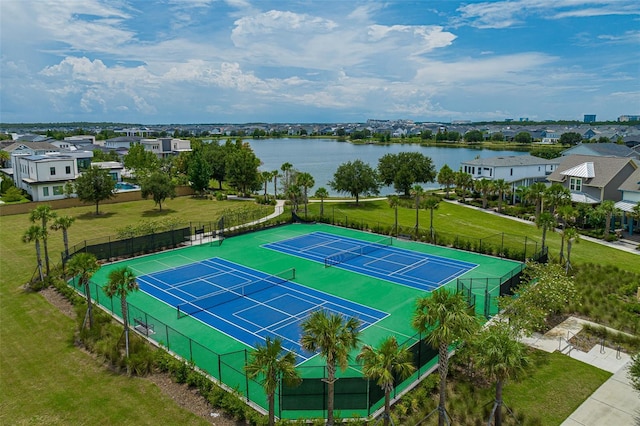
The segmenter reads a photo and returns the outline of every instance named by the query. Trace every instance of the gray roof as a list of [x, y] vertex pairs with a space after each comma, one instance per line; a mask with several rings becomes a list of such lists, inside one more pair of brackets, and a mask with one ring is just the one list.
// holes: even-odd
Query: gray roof
[[631, 156], [636, 154], [628, 147], [626, 145], [613, 143], [590, 143], [586, 144], [580, 144], [575, 147], [567, 149], [563, 153], [563, 155], [570, 155], [572, 150], [579, 146], [583, 149], [587, 149], [593, 153], [593, 155], [608, 156], [626, 157]]
[[566, 180], [567, 176], [563, 173], [584, 163], [593, 162], [595, 174], [593, 178], [583, 181], [585, 185], [596, 187], [605, 187], [627, 164], [632, 164], [635, 170], [637, 170], [637, 166], [633, 159], [616, 157], [607, 157], [584, 155], [570, 155], [562, 158], [562, 162], [557, 169], [550, 174], [547, 179], [552, 182], [562, 182]]
[[4, 150], [8, 152], [12, 152], [22, 145], [33, 150], [39, 150], [52, 151], [59, 152], [61, 149], [52, 144], [47, 142], [33, 142], [21, 141], [17, 141], [5, 148]]
[[640, 168], [637, 168], [621, 185], [619, 188], [620, 190], [632, 192], [640, 192]]
[[519, 156], [500, 156], [485, 158], [480, 158], [464, 162], [462, 164], [467, 165], [480, 166], [503, 167], [539, 165], [543, 165], [560, 164], [563, 159], [559, 158], [549, 160], [529, 155], [523, 155]]

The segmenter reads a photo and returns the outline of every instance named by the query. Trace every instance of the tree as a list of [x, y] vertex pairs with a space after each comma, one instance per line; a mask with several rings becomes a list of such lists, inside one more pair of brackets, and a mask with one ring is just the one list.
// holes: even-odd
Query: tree
[[254, 190], [260, 188], [260, 179], [258, 169], [260, 165], [260, 161], [255, 154], [249, 145], [245, 144], [241, 148], [230, 155], [227, 160], [227, 173], [229, 183], [241, 193], [246, 195], [251, 193]]
[[264, 186], [264, 194], [265, 202], [269, 203], [268, 202], [269, 200], [267, 189], [268, 188], [268, 184], [271, 180], [272, 178], [272, 173], [269, 171], [262, 171], [260, 174], [260, 179]]
[[274, 170], [270, 173], [272, 174], [274, 193], [274, 199], [278, 198], [277, 197], [277, 179], [282, 175], [280, 175], [278, 170]]
[[481, 142], [484, 140], [484, 136], [482, 132], [479, 130], [473, 130], [466, 132], [464, 135], [464, 140], [467, 142]]
[[554, 183], [544, 191], [544, 201], [551, 214], [555, 214], [556, 209], [561, 206], [565, 206], [571, 202], [571, 195], [570, 190], [559, 183]]
[[430, 242], [435, 244], [435, 233], [433, 225], [434, 210], [438, 209], [439, 205], [439, 199], [436, 197], [428, 197], [425, 202], [425, 208], [430, 210]]
[[564, 263], [564, 246], [566, 238], [566, 231], [569, 225], [570, 224], [574, 225], [577, 215], [577, 210], [570, 205], [564, 205], [558, 208], [556, 216], [561, 225], [562, 229], [561, 234], [561, 243], [559, 259], [559, 263], [562, 264]]
[[411, 191], [411, 196], [414, 197], [416, 213], [415, 231], [416, 237], [418, 236], [419, 226], [419, 212], [420, 204], [422, 197], [424, 193], [424, 189], [419, 185], [414, 185]]
[[385, 403], [384, 426], [390, 425], [390, 396], [394, 386], [395, 378], [406, 379], [415, 371], [415, 367], [412, 362], [412, 354], [407, 347], [399, 346], [395, 336], [390, 336], [383, 340], [378, 349], [367, 345], [363, 346], [356, 359], [363, 363], [363, 375], [369, 378], [375, 380], [385, 393]]
[[68, 248], [68, 230], [71, 226], [75, 220], [75, 218], [70, 216], [57, 216], [51, 226], [52, 230], [62, 230], [64, 248], [65, 252], [65, 256], [68, 256], [69, 251]]
[[519, 143], [524, 143], [528, 144], [532, 142], [532, 138], [530, 133], [523, 131], [515, 135], [514, 140]]
[[451, 187], [455, 182], [456, 176], [455, 172], [446, 164], [440, 169], [437, 178], [438, 183], [445, 186], [446, 198], [449, 198], [449, 194]]
[[439, 412], [439, 426], [444, 426], [446, 417], [446, 394], [449, 354], [448, 350], [450, 346], [470, 337], [478, 327], [478, 323], [467, 305], [462, 293], [451, 293], [441, 287], [429, 296], [418, 299], [412, 323], [414, 328], [421, 333], [428, 333], [425, 341], [438, 351], [440, 383], [438, 414]]
[[279, 338], [272, 339], [267, 336], [264, 345], [258, 344], [250, 356], [250, 360], [245, 367], [245, 370], [249, 379], [255, 379], [261, 377], [260, 382], [268, 398], [269, 424], [271, 426], [275, 425], [275, 395], [281, 380], [290, 385], [296, 384], [300, 381], [300, 377], [295, 368], [296, 357], [292, 352], [286, 351], [283, 355], [282, 340]]
[[547, 186], [542, 182], [534, 182], [530, 187], [529, 196], [529, 200], [533, 201], [536, 209], [535, 212], [535, 217], [537, 221], [542, 211], [543, 205], [544, 196]]
[[482, 203], [482, 209], [486, 209], [487, 206], [489, 193], [491, 192], [492, 186], [491, 181], [485, 178], [475, 181], [475, 190], [481, 195]]
[[553, 232], [555, 228], [556, 224], [556, 219], [551, 213], [547, 212], [542, 212], [536, 221], [537, 228], [542, 228], [542, 245], [541, 249], [544, 253], [546, 246], [546, 238], [547, 230], [551, 230]]
[[283, 173], [283, 183], [282, 181], [283, 187], [283, 192], [287, 194], [288, 188], [288, 187], [291, 183], [290, 177], [291, 173], [293, 170], [293, 166], [290, 162], [286, 162], [281, 165], [281, 169], [280, 169]]
[[433, 182], [436, 177], [435, 167], [431, 159], [418, 152], [401, 152], [397, 154], [386, 154], [378, 160], [378, 172], [380, 181], [386, 185], [394, 185], [395, 190], [408, 196], [413, 185], [419, 183], [424, 183]]
[[5, 167], [7, 162], [10, 160], [10, 153], [4, 150], [0, 150], [0, 166], [4, 168]]
[[312, 175], [306, 172], [301, 172], [296, 175], [296, 184], [301, 187], [302, 191], [305, 213], [305, 218], [307, 217], [308, 195], [308, 190], [316, 184]]
[[565, 145], [572, 145], [570, 146], [576, 145], [582, 142], [582, 136], [580, 133], [574, 132], [568, 132], [561, 134], [559, 141], [560, 144]]
[[477, 366], [485, 372], [489, 378], [495, 381], [495, 400], [491, 415], [495, 420], [495, 426], [502, 426], [503, 388], [506, 380], [517, 376], [529, 363], [526, 353], [526, 347], [517, 340], [518, 334], [504, 322], [495, 322], [482, 331], [476, 346], [477, 360]]
[[176, 185], [168, 174], [156, 171], [141, 180], [141, 196], [146, 199], [151, 196], [158, 207], [161, 212], [162, 210], [162, 203], [168, 198], [173, 199], [176, 195]]
[[125, 337], [125, 352], [127, 359], [129, 356], [129, 328], [127, 302], [126, 301], [128, 294], [139, 289], [135, 274], [133, 272], [129, 267], [123, 266], [109, 272], [108, 281], [103, 288], [106, 295], [111, 298], [115, 296], [120, 298]]
[[37, 263], [37, 267], [41, 281], [44, 281], [40, 243], [43, 237], [43, 232], [41, 227], [37, 225], [31, 225], [23, 235], [22, 239], [24, 243], [29, 243], [34, 242], [35, 244], [36, 255]]
[[50, 261], [48, 253], [48, 223], [50, 219], [55, 219], [57, 215], [52, 210], [50, 205], [43, 204], [36, 207], [35, 209], [31, 210], [29, 218], [32, 223], [41, 222], [41, 238], [43, 245], [44, 256], [46, 268], [46, 275], [50, 275]]
[[152, 152], [144, 149], [144, 145], [139, 143], [132, 146], [123, 158], [123, 163], [126, 168], [130, 170], [133, 170], [137, 178], [143, 178], [158, 168], [158, 157]]
[[455, 177], [455, 183], [457, 188], [463, 191], [463, 196], [465, 196], [468, 189], [473, 189], [473, 177], [468, 173], [461, 171], [457, 171]]
[[530, 187], [526, 186], [518, 186], [515, 191], [515, 193], [519, 200], [522, 206], [526, 206], [529, 199], [529, 195], [531, 191]]
[[99, 202], [115, 197], [115, 181], [110, 175], [108, 170], [99, 168], [98, 166], [92, 166], [78, 177], [75, 182], [77, 195], [81, 201], [89, 203], [95, 203], [95, 214], [99, 216]]
[[285, 195], [291, 202], [292, 206], [292, 212], [297, 213], [300, 200], [302, 199], [302, 190], [300, 186], [295, 183], [288, 185], [287, 191]]
[[498, 212], [502, 212], [502, 202], [503, 204], [505, 194], [510, 193], [511, 188], [510, 184], [503, 179], [498, 179], [493, 182], [493, 189], [498, 195]]
[[566, 239], [567, 243], [567, 253], [566, 270], [567, 274], [571, 267], [571, 263], [570, 259], [573, 243], [579, 243], [580, 235], [576, 228], [572, 227], [564, 230], [563, 234]]
[[206, 160], [204, 156], [203, 149], [196, 147], [193, 150], [189, 158], [187, 166], [188, 170], [188, 176], [191, 188], [202, 196], [209, 187], [210, 179], [212, 172], [211, 166]]
[[388, 197], [388, 201], [391, 208], [394, 208], [395, 212], [394, 229], [394, 234], [397, 238], [398, 234], [398, 215], [399, 197], [396, 195], [392, 195]]
[[611, 224], [613, 216], [619, 214], [620, 210], [615, 207], [615, 202], [610, 200], [604, 200], [598, 208], [599, 212], [605, 217], [605, 222], [604, 239], [606, 240], [609, 236]]
[[377, 195], [379, 192], [379, 186], [377, 174], [372, 167], [360, 160], [354, 160], [340, 165], [335, 172], [333, 180], [328, 183], [333, 190], [340, 192], [346, 192], [356, 198], [356, 205], [359, 204], [359, 196], [372, 194]]
[[325, 187], [321, 187], [316, 190], [314, 197], [319, 198], [320, 198], [321, 203], [319, 204], [321, 205], [320, 210], [320, 215], [323, 216], [324, 214], [324, 199], [328, 198], [329, 194]]
[[93, 320], [92, 301], [90, 287], [90, 279], [93, 275], [100, 267], [95, 256], [90, 253], [77, 253], [68, 263], [68, 269], [72, 276], [76, 276], [79, 275], [79, 286], [84, 286], [87, 303], [87, 315], [83, 323], [83, 329], [88, 317], [90, 329], [93, 325]]
[[343, 372], [348, 366], [350, 352], [358, 346], [361, 322], [357, 319], [352, 317], [346, 319], [340, 314], [320, 310], [312, 313], [301, 323], [302, 332], [301, 343], [302, 348], [310, 352], [318, 352], [326, 360], [327, 374], [327, 425], [334, 426], [334, 389], [336, 378], [336, 371], [338, 366]]

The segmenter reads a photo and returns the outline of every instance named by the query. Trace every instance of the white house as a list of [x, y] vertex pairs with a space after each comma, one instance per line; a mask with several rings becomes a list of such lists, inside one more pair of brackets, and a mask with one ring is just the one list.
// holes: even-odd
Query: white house
[[[16, 142], [3, 149], [8, 152], [11, 159], [14, 154], [37, 155], [43, 155], [51, 153], [58, 153], [61, 149], [47, 142], [27, 142], [19, 141], [21, 142]], [[9, 163], [5, 166], [9, 168], [12, 167], [12, 158]]]
[[547, 176], [557, 168], [560, 163], [560, 159], [554, 159], [550, 160], [536, 157], [529, 155], [522, 155], [520, 156], [501, 156], [486, 158], [480, 158], [461, 163], [462, 171], [471, 175], [474, 180], [486, 179], [493, 180], [503, 179], [507, 182], [511, 184], [513, 189], [519, 186], [529, 186], [534, 183], [540, 181], [545, 181]]
[[153, 153], [160, 158], [167, 157], [173, 155], [177, 155], [181, 152], [185, 152], [191, 151], [190, 141], [176, 138], [158, 138], [156, 139], [143, 139], [139, 142], [144, 146], [145, 150]]
[[12, 154], [13, 172], [13, 178], [17, 187], [25, 190], [32, 197], [33, 201], [46, 201], [65, 198], [64, 189], [65, 183], [76, 179], [79, 173], [76, 158], [70, 155], [60, 154], [39, 155], [17, 154]]

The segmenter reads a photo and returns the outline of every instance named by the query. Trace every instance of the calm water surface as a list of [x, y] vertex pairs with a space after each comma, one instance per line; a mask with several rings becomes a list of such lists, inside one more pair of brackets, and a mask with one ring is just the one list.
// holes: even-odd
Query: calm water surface
[[[313, 194], [317, 188], [324, 186], [332, 196], [345, 194], [338, 194], [332, 191], [328, 184], [340, 164], [350, 161], [361, 160], [376, 169], [379, 158], [386, 154], [397, 154], [401, 152], [419, 152], [431, 158], [437, 170], [446, 164], [456, 172], [460, 167], [460, 163], [477, 157], [482, 158], [502, 156], [524, 155], [528, 152], [487, 150], [464, 148], [432, 147], [425, 147], [415, 144], [372, 145], [374, 144], [357, 145], [347, 142], [341, 142], [331, 139], [272, 139], [254, 140], [244, 140], [249, 143], [257, 156], [263, 162], [259, 170], [266, 171], [279, 170], [284, 162], [291, 163], [296, 170], [310, 173], [314, 178], [316, 184], [309, 194]], [[380, 190], [382, 195], [394, 193], [394, 189], [385, 187]], [[440, 186], [436, 183], [423, 185], [427, 188], [436, 188]]]

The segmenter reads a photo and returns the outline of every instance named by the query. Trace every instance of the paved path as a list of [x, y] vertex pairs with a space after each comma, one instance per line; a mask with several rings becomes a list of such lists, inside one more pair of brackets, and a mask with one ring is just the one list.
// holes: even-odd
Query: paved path
[[629, 355], [619, 352], [614, 348], [600, 345], [596, 345], [588, 352], [581, 351], [569, 344], [568, 340], [579, 332], [585, 324], [598, 325], [575, 317], [571, 317], [543, 335], [537, 334], [521, 339], [525, 343], [535, 348], [549, 352], [560, 351], [573, 358], [610, 372], [614, 375], [604, 383], [577, 408], [560, 426], [629, 426], [640, 425], [640, 394], [632, 388], [627, 372], [631, 362]]

